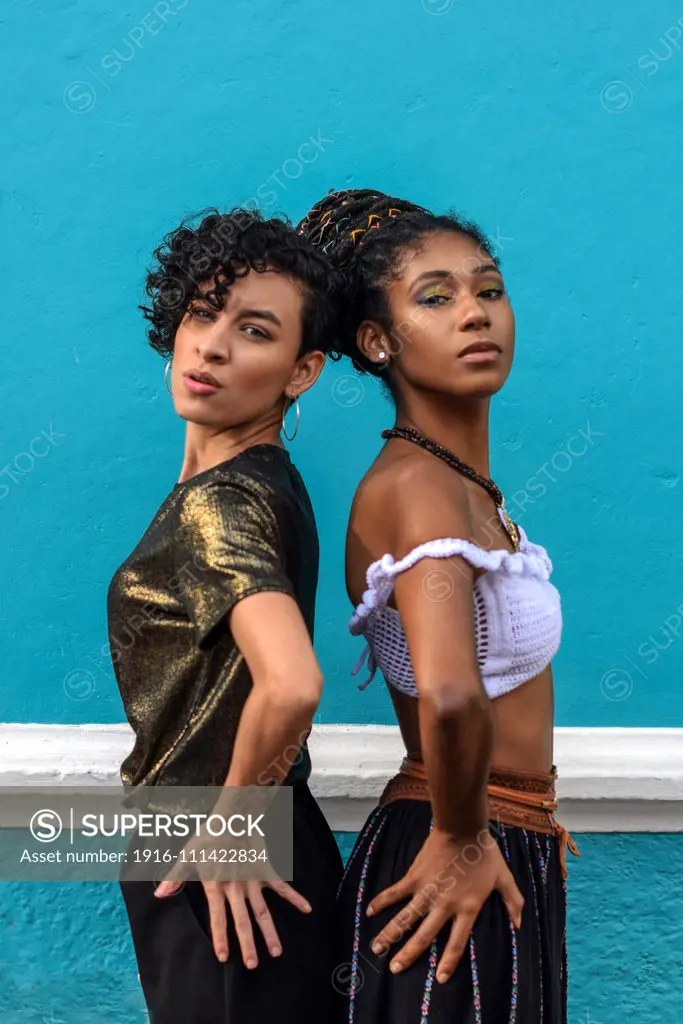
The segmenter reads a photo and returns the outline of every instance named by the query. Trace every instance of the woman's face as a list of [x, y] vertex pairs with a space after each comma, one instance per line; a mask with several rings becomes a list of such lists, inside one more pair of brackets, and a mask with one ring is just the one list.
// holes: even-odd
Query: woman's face
[[[427, 235], [406, 258], [397, 278], [388, 284], [388, 296], [393, 327], [390, 335], [373, 341], [371, 330], [361, 328], [359, 343], [370, 358], [381, 363], [390, 358], [394, 381], [399, 394], [410, 387], [461, 397], [489, 397], [501, 388], [510, 372], [514, 349], [514, 318], [501, 275], [490, 257], [474, 239], [452, 232]], [[388, 355], [383, 361], [377, 358], [382, 345]]]
[[[273, 420], [280, 416], [284, 394], [298, 396], [315, 382], [325, 361], [324, 353], [316, 352], [297, 358], [301, 347], [303, 294], [299, 284], [283, 274], [268, 270], [263, 272], [250, 271], [245, 277], [237, 279], [225, 295], [223, 309], [218, 311], [200, 296], [193, 301], [176, 332], [172, 368], [172, 391], [176, 412], [184, 419], [201, 425], [225, 428]], [[212, 287], [212, 282], [205, 282], [201, 289], [202, 295]]]

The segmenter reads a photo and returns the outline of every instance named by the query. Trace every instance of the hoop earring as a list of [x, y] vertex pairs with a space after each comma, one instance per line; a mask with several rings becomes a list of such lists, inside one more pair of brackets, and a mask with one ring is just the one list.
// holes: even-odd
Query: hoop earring
[[168, 360], [165, 368], [164, 379], [167, 392], [172, 396], [172, 391], [169, 385], [169, 372], [172, 366], [172, 358]]
[[[293, 399], [289, 399], [290, 403], [289, 406], [285, 405], [282, 418], [282, 431], [285, 437], [288, 441], [292, 441], [296, 436], [299, 428], [300, 416], [300, 410], [298, 396]], [[291, 436], [287, 433], [285, 421], [286, 414], [293, 403], [295, 406], [296, 412], [295, 427]]]

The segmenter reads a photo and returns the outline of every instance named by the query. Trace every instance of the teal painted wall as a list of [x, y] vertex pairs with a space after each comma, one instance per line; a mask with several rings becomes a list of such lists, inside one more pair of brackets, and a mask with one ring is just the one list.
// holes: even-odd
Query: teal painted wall
[[[171, 0], [165, 4], [37, 1], [5, 7], [3, 40], [6, 81], [0, 112], [12, 149], [4, 159], [3, 346], [0, 517], [9, 548], [3, 563], [0, 719], [45, 722], [119, 721], [123, 714], [108, 662], [99, 653], [106, 641], [105, 592], [111, 575], [138, 539], [180, 472], [183, 430], [163, 389], [163, 362], [146, 346], [138, 304], [146, 260], [162, 234], [190, 210], [257, 197], [267, 211], [299, 216], [330, 187], [374, 185], [441, 209], [453, 204], [478, 219], [497, 240], [518, 320], [517, 367], [493, 411], [493, 469], [522, 525], [551, 551], [564, 601], [567, 634], [556, 664], [559, 725], [682, 725], [683, 627], [680, 392], [683, 368], [677, 281], [683, 254], [678, 180], [680, 176], [681, 12], [670, 0], [546, 10], [527, 0], [483, 8], [472, 0], [422, 0], [332, 3]], [[343, 533], [351, 494], [392, 414], [372, 384], [335, 365], [302, 404], [302, 428], [292, 448], [315, 499], [323, 545], [317, 646], [329, 681], [320, 715], [324, 722], [390, 721], [389, 701], [378, 683], [361, 695], [347, 674], [360, 649], [346, 634], [347, 607], [342, 574]]]
[[[672, 835], [595, 835], [575, 835], [582, 852], [581, 860], [570, 859], [569, 933], [570, 1024], [676, 1024], [683, 1019], [683, 944], [681, 940], [683, 887], [672, 885], [672, 878], [683, 878], [683, 838]], [[124, 908], [115, 883], [27, 884], [0, 884], [0, 927], [6, 939], [0, 945], [0, 1020], [5, 1024], [142, 1024], [146, 1017]], [[355, 837], [349, 833], [336, 836], [346, 859]]]
[[[105, 645], [105, 587], [178, 477], [184, 436], [163, 387], [163, 363], [147, 346], [138, 312], [144, 268], [153, 246], [181, 216], [213, 203], [225, 207], [256, 196], [266, 212], [299, 216], [330, 187], [372, 185], [440, 209], [453, 205], [479, 220], [497, 241], [518, 321], [518, 355], [513, 375], [493, 410], [493, 470], [517, 519], [551, 551], [564, 603], [567, 633], [556, 663], [558, 725], [681, 726], [683, 717], [680, 682], [682, 611], [680, 392], [683, 366], [677, 282], [681, 260], [680, 174], [681, 10], [668, 0], [540, 9], [538, 4], [441, 0], [233, 3], [175, 0], [166, 3], [34, 2], [5, 4], [0, 39], [5, 80], [0, 109], [7, 147], [0, 200], [4, 242], [0, 255], [4, 291], [0, 395], [0, 521], [5, 542], [0, 600], [0, 721], [119, 722], [123, 715]], [[681, 842], [678, 836], [584, 836], [583, 860], [572, 868], [572, 1024], [677, 1020], [681, 1013]], [[77, 1024], [140, 1021], [141, 1005], [122, 904], [107, 886], [0, 886], [0, 1017], [10, 1023]], [[390, 722], [389, 700], [378, 682], [361, 696], [348, 674], [359, 648], [347, 635], [342, 562], [344, 524], [354, 485], [371, 459], [392, 413], [372, 384], [335, 365], [307, 398], [293, 452], [308, 481], [320, 521], [322, 563], [317, 642], [327, 681], [320, 722]]]

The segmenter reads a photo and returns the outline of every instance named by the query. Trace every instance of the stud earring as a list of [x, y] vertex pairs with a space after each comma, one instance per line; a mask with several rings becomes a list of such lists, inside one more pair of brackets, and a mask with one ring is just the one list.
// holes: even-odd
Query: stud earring
[[169, 373], [171, 369], [172, 365], [172, 358], [167, 361], [164, 377], [166, 389], [172, 397], [172, 391], [169, 385]]
[[[289, 401], [289, 405], [285, 404], [282, 417], [282, 431], [285, 437], [288, 441], [292, 441], [296, 436], [299, 428], [300, 416], [300, 410], [298, 396], [293, 398], [290, 396], [286, 395], [286, 397]], [[294, 432], [290, 435], [287, 433], [285, 421], [286, 413], [293, 403], [295, 406], [296, 414]]]
[[386, 354], [383, 350], [379, 352], [379, 359], [383, 360], [384, 359], [386, 358]]

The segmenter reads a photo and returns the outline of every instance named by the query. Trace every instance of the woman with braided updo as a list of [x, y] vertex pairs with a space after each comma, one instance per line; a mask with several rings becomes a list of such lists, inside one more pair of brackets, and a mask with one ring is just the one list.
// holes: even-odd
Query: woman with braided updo
[[476, 226], [454, 215], [438, 216], [410, 203], [366, 189], [328, 194], [298, 228], [347, 274], [348, 317], [340, 350], [359, 371], [379, 378], [395, 401], [395, 427], [382, 433], [386, 443], [358, 487], [351, 510], [346, 549], [347, 590], [355, 607], [350, 630], [366, 637], [370, 680], [379, 666], [388, 685], [407, 752], [399, 772], [390, 780], [357, 841], [340, 888], [341, 938], [351, 963], [350, 980], [338, 1017], [354, 1024], [562, 1023], [566, 1021], [565, 854], [571, 839], [555, 819], [552, 658], [559, 647], [562, 622], [559, 595], [549, 579], [552, 568], [547, 553], [508, 517], [500, 490], [489, 477], [489, 405], [511, 372], [515, 321], [492, 245]]

